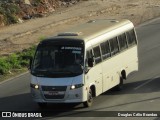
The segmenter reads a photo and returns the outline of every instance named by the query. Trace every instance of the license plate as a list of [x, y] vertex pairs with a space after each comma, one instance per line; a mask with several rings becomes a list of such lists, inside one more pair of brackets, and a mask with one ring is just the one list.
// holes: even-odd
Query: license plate
[[49, 95], [64, 95], [64, 92], [62, 91], [44, 91], [44, 94]]

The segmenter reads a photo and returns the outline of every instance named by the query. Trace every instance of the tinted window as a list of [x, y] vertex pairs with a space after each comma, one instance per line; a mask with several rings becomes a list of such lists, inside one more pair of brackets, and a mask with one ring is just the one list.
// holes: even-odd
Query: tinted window
[[123, 34], [119, 36], [118, 37], [120, 48], [120, 50], [123, 50], [127, 48], [127, 45], [126, 36], [127, 35]]
[[97, 47], [95, 47], [93, 48], [94, 54], [95, 64], [100, 63], [102, 61], [101, 58], [100, 49], [98, 45]]
[[110, 53], [109, 42], [107, 41], [105, 42], [100, 44], [102, 53], [102, 58], [105, 59], [109, 57], [110, 57]]
[[126, 33], [127, 36], [128, 46], [132, 46], [132, 45], [136, 44], [136, 38], [134, 30], [132, 30]]
[[111, 50], [111, 54], [114, 55], [119, 52], [118, 43], [117, 38], [114, 38], [109, 41], [110, 42]]

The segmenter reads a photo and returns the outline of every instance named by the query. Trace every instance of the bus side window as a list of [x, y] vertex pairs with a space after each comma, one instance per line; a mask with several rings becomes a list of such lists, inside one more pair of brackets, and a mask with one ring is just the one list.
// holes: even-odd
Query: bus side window
[[134, 30], [130, 30], [132, 31], [126, 32], [128, 44], [128, 46], [131, 46], [136, 44], [136, 38]]
[[114, 55], [118, 53], [119, 51], [118, 43], [117, 38], [118, 37], [114, 38], [109, 41], [110, 43], [111, 51], [111, 55]]
[[93, 48], [94, 56], [95, 64], [97, 64], [101, 62], [102, 61], [101, 56], [100, 50], [99, 46], [97, 46]]
[[111, 55], [110, 54], [110, 50], [109, 43], [110, 42], [106, 41], [100, 44], [102, 53], [102, 56], [103, 60], [104, 60], [110, 57]]
[[119, 34], [118, 39], [120, 47], [120, 50], [125, 50], [127, 47], [126, 35], [124, 34], [120, 35]]

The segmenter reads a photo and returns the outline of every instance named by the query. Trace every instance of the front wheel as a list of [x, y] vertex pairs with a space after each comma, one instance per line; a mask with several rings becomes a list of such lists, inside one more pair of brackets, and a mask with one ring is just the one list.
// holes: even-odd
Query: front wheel
[[87, 101], [83, 103], [84, 107], [88, 107], [92, 106], [93, 102], [93, 96], [91, 88], [88, 93], [88, 100]]

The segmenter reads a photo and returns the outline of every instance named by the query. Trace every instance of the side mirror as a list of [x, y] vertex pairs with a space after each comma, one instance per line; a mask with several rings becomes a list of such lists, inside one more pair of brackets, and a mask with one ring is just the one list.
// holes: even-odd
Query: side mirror
[[88, 67], [93, 67], [93, 58], [88, 58]]

